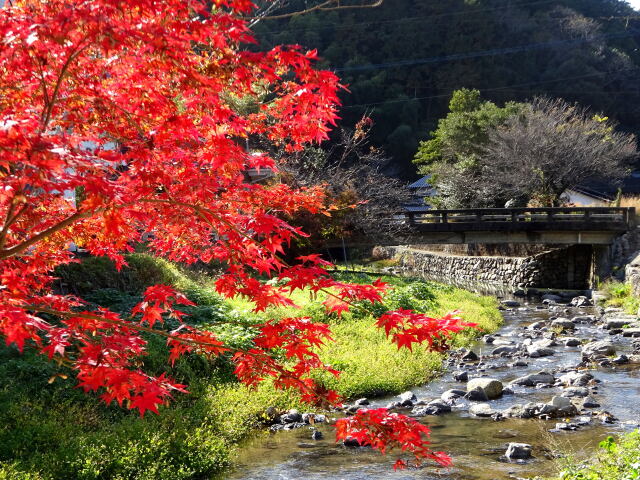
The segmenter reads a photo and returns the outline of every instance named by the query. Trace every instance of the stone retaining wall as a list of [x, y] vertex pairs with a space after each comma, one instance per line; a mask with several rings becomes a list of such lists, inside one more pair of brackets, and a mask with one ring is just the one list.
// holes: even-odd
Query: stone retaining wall
[[591, 265], [591, 249], [587, 246], [576, 246], [548, 251], [528, 257], [470, 256], [447, 255], [419, 250], [403, 246], [394, 247], [375, 247], [373, 254], [375, 258], [397, 258], [398, 267], [406, 273], [427, 279], [444, 279], [458, 281], [501, 284], [516, 288], [541, 288], [584, 289], [589, 288]]

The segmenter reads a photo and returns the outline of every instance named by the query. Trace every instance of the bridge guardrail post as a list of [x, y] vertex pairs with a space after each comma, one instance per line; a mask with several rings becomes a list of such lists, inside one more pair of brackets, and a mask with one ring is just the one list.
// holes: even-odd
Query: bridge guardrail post
[[442, 223], [448, 223], [448, 215], [446, 211], [443, 211], [441, 215], [441, 219]]

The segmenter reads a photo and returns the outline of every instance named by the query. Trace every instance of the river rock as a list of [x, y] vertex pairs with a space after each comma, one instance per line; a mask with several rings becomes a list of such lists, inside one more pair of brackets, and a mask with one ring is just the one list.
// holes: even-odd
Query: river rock
[[500, 302], [503, 306], [512, 308], [521, 306], [520, 302], [513, 300], [503, 300]]
[[464, 398], [471, 401], [484, 402], [488, 401], [489, 399], [486, 394], [484, 390], [479, 386], [473, 389], [472, 389], [465, 394]]
[[592, 304], [590, 300], [585, 296], [576, 296], [578, 297], [573, 297], [570, 302], [570, 305], [574, 307], [582, 307], [591, 306]]
[[294, 409], [291, 409], [286, 413], [280, 416], [280, 419], [281, 423], [289, 424], [292, 423], [302, 422], [302, 414], [300, 414], [298, 410]]
[[461, 357], [461, 360], [469, 362], [474, 362], [479, 360], [479, 358], [477, 354], [471, 350], [467, 352]]
[[629, 363], [629, 357], [623, 354], [620, 355], [616, 357], [617, 358], [612, 359], [612, 363], [616, 364], [617, 365], [621, 365]]
[[626, 328], [628, 329], [623, 329], [622, 333], [624, 337], [640, 337], [640, 328]]
[[351, 447], [352, 448], [361, 446], [357, 439], [349, 436], [343, 440], [343, 445], [347, 447]]
[[535, 347], [542, 348], [547, 348], [552, 347], [557, 345], [557, 344], [554, 339], [555, 338], [544, 338], [531, 343], [533, 344], [530, 344]]
[[551, 328], [554, 329], [560, 329], [561, 331], [574, 330], [575, 326], [574, 322], [566, 318], [560, 318], [553, 320], [551, 323]]
[[576, 316], [571, 319], [574, 323], [581, 323], [590, 324], [595, 322], [597, 318], [593, 315], [579, 315], [581, 316]]
[[550, 348], [546, 347], [542, 347], [534, 345], [527, 346], [527, 355], [532, 358], [536, 358], [550, 356], [554, 355], [554, 350]]
[[515, 418], [530, 418], [533, 416], [533, 412], [524, 405], [519, 404], [515, 404], [503, 411], [503, 415], [508, 417]]
[[480, 377], [478, 378], [474, 378], [469, 380], [467, 384], [467, 390], [468, 392], [478, 387], [482, 388], [486, 395], [488, 399], [494, 399], [498, 398], [502, 395], [503, 385], [500, 381], [495, 379], [484, 377]]
[[516, 379], [511, 382], [511, 384], [525, 386], [535, 386], [539, 384], [547, 384], [552, 385], [555, 381], [555, 377], [551, 374], [545, 371], [540, 371], [540, 372], [523, 376]]
[[321, 440], [323, 437], [323, 433], [315, 429], [313, 429], [311, 436], [312, 439], [315, 440]]
[[362, 406], [369, 405], [370, 403], [370, 401], [366, 398], [362, 397], [364, 398], [362, 398], [355, 400], [354, 405], [358, 406]]
[[580, 345], [582, 341], [578, 338], [574, 337], [567, 337], [569, 338], [564, 338], [562, 341], [566, 347], [575, 347]]
[[510, 346], [504, 345], [494, 349], [491, 353], [492, 355], [509, 356], [516, 354], [519, 350], [519, 348], [515, 346]]
[[496, 414], [498, 412], [492, 408], [488, 403], [480, 403], [472, 405], [469, 409], [469, 413], [476, 416], [481, 417], [490, 417]]
[[451, 412], [451, 406], [447, 404], [441, 400], [435, 400], [430, 402], [424, 406], [415, 407], [412, 411], [412, 415], [418, 416], [435, 415], [439, 415], [443, 413], [447, 413]]
[[417, 401], [417, 397], [414, 393], [410, 391], [406, 391], [398, 396], [399, 399], [402, 406], [410, 407], [414, 405], [412, 404]]
[[573, 371], [565, 374], [559, 377], [561, 383], [567, 386], [584, 386], [588, 385], [590, 381], [594, 378], [590, 373], [582, 372], [577, 372]]
[[582, 355], [583, 359], [587, 359], [598, 356], [610, 356], [615, 355], [616, 351], [614, 345], [609, 342], [605, 340], [586, 343], [582, 348]]
[[450, 405], [455, 403], [456, 399], [463, 397], [467, 393], [465, 390], [457, 389], [451, 389], [444, 392], [441, 396], [441, 400]]
[[453, 376], [454, 380], [455, 380], [459, 382], [467, 382], [469, 378], [469, 375], [467, 371], [456, 371]]
[[585, 397], [589, 395], [589, 389], [585, 387], [575, 386], [574, 386], [566, 388], [561, 395], [564, 397]]
[[617, 329], [622, 328], [626, 325], [627, 325], [632, 321], [628, 319], [613, 318], [607, 320], [604, 326], [605, 329]]
[[322, 414], [310, 413], [303, 413], [302, 416], [302, 421], [306, 424], [318, 423], [322, 423], [326, 422], [326, 416]]
[[546, 322], [544, 321], [538, 321], [531, 324], [527, 327], [527, 329], [532, 330], [539, 330], [545, 327], [546, 326]]
[[510, 460], [519, 460], [531, 458], [532, 447], [528, 444], [522, 443], [509, 443], [505, 454], [506, 458]]
[[584, 398], [582, 405], [583, 408], [598, 408], [601, 406], [593, 397], [589, 396], [588, 396]]
[[553, 398], [552, 396], [551, 404], [555, 407], [559, 409], [563, 409], [572, 406], [571, 400], [568, 398], [561, 396], [554, 396]]

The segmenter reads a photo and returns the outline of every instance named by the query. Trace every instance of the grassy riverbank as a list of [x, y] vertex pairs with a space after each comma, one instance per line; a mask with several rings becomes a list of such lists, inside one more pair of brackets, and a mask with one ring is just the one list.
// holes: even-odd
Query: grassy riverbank
[[610, 437], [600, 443], [600, 448], [595, 457], [587, 462], [568, 465], [562, 469], [558, 476], [548, 480], [635, 480], [640, 479], [640, 431], [636, 431], [615, 439]]
[[628, 314], [636, 314], [640, 306], [640, 299], [632, 294], [632, 289], [631, 284], [612, 280], [603, 283], [600, 289], [606, 297], [605, 304], [607, 306], [623, 308]]
[[[219, 471], [229, 464], [235, 444], [263, 422], [266, 407], [285, 409], [300, 406], [297, 397], [265, 385], [256, 392], [249, 392], [235, 381], [227, 358], [210, 362], [196, 356], [189, 356], [179, 361], [169, 372], [174, 378], [189, 385], [190, 395], [181, 395], [158, 416], [147, 414], [143, 420], [133, 413], [101, 404], [94, 396], [86, 395], [73, 388], [73, 380], [47, 382], [58, 369], [39, 356], [29, 353], [21, 355], [14, 348], [2, 346], [0, 350], [0, 479], [163, 479], [202, 478]], [[243, 300], [223, 301], [213, 293], [210, 276], [181, 271], [174, 265], [142, 255], [129, 256], [130, 267], [118, 275], [103, 259], [89, 259], [82, 265], [72, 266], [61, 272], [66, 288], [98, 304], [125, 311], [137, 302], [144, 287], [155, 282], [173, 284], [200, 305], [190, 310], [190, 321], [212, 329], [228, 342], [240, 346], [249, 344], [254, 333], [250, 326], [258, 319]], [[401, 391], [432, 378], [440, 368], [441, 356], [418, 348], [414, 353], [394, 348], [375, 327], [370, 313], [346, 314], [342, 318], [326, 317], [317, 300], [312, 302], [304, 292], [299, 292], [295, 297], [304, 314], [331, 324], [336, 342], [322, 350], [322, 359], [344, 371], [339, 380], [327, 380], [347, 398]], [[428, 283], [389, 278], [397, 287], [384, 301], [389, 308], [410, 308], [439, 315], [456, 308], [462, 311], [466, 320], [475, 322], [488, 331], [496, 329], [501, 320], [495, 299], [477, 296], [459, 289]], [[150, 355], [142, 361], [149, 372], [160, 372], [166, 363], [167, 355], [161, 340], [151, 339]], [[364, 275], [341, 274], [346, 280], [366, 282], [372, 279]], [[455, 344], [467, 344], [474, 334], [467, 332], [456, 337]], [[291, 311], [282, 309], [266, 312], [271, 317], [290, 315]]]

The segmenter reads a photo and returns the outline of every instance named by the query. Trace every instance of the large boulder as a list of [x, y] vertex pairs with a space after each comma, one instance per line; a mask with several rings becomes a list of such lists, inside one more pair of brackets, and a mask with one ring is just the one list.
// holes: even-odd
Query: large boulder
[[468, 391], [464, 396], [464, 398], [471, 401], [481, 402], [485, 402], [489, 400], [484, 390], [479, 386], [478, 386]]
[[585, 360], [593, 357], [604, 356], [610, 356], [615, 355], [616, 351], [615, 346], [611, 343], [605, 340], [586, 343], [582, 348], [582, 356]]
[[494, 399], [498, 398], [502, 395], [503, 385], [500, 381], [495, 379], [484, 377], [470, 379], [467, 384], [467, 390], [468, 392], [475, 389], [475, 388], [480, 387], [485, 393], [488, 399]]

